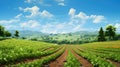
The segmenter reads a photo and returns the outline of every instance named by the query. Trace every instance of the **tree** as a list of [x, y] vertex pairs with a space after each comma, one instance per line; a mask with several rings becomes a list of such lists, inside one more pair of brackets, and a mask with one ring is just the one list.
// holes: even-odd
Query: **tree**
[[6, 37], [10, 37], [11, 35], [12, 34], [8, 31], [5, 31], [5, 35]]
[[110, 40], [114, 39], [116, 32], [115, 34], [116, 28], [114, 26], [110, 25], [106, 26], [106, 28], [105, 36], [107, 36], [109, 37], [109, 41]]
[[2, 26], [0, 26], [0, 36], [4, 37], [4, 27]]
[[105, 34], [101, 26], [98, 37], [98, 41], [105, 41]]
[[20, 31], [16, 30], [14, 35], [15, 37], [19, 37], [19, 32]]

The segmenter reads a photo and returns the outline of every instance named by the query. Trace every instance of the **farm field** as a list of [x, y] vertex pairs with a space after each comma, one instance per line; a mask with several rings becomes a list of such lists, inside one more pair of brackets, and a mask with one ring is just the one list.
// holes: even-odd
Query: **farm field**
[[0, 41], [0, 67], [120, 67], [120, 41], [101, 42], [97, 42], [84, 44], [80, 45], [70, 45], [64, 44], [66, 45], [60, 45], [49, 43], [33, 41], [24, 40], [16, 39], [8, 39]]

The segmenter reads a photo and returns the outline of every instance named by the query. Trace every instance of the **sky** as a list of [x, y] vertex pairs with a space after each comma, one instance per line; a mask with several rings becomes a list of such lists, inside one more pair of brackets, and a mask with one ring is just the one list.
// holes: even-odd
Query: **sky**
[[7, 30], [24, 30], [39, 31], [45, 33], [66, 33], [80, 31], [98, 31], [100, 28], [101, 27], [105, 28], [106, 26], [111, 24], [117, 28], [117, 32], [120, 31], [120, 0], [0, 0], [0, 25], [4, 26], [6, 29]]

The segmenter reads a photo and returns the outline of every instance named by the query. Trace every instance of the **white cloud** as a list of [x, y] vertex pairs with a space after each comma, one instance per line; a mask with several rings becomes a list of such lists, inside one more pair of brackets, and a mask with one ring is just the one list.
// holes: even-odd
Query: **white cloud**
[[16, 16], [14, 17], [16, 18], [20, 18], [22, 15], [22, 13], [21, 13]]
[[62, 23], [63, 24], [58, 24], [55, 26], [59, 29], [63, 29], [64, 28], [66, 24]]
[[84, 22], [88, 20], [92, 20], [93, 23], [99, 23], [105, 21], [105, 17], [101, 15], [88, 15], [83, 12], [79, 12], [79, 14], [76, 14], [76, 10], [73, 8], [70, 9], [68, 14], [70, 15], [72, 20], [81, 20], [78, 22]]
[[65, 33], [78, 31], [83, 30], [82, 26], [78, 23], [77, 24], [73, 23], [74, 24], [68, 24], [71, 22], [65, 22], [61, 23], [59, 22], [57, 23], [51, 23], [53, 24], [49, 23], [44, 25], [43, 24], [41, 32], [48, 33], [54, 33], [52, 34], [61, 33]]
[[44, 17], [48, 17], [49, 18], [53, 17], [53, 15], [47, 11], [45, 9], [42, 13], [41, 11], [41, 16]]
[[54, 0], [57, 2], [64, 2], [64, 0]]
[[28, 18], [33, 17], [34, 17], [38, 15], [39, 13], [39, 8], [36, 6], [34, 6], [30, 8], [28, 7], [24, 9], [20, 7], [18, 8], [21, 10], [25, 12], [30, 12], [32, 14], [30, 15], [25, 17], [30, 17]]
[[13, 25], [6, 25], [4, 26], [6, 30], [13, 30], [11, 29], [15, 30], [18, 30], [19, 26]]
[[118, 23], [116, 23], [115, 26], [116, 28], [120, 28], [120, 24]]
[[83, 12], [81, 12], [77, 15], [75, 15], [76, 18], [80, 18], [85, 20], [90, 18], [88, 17], [90, 16], [88, 16]]
[[73, 17], [75, 14], [76, 10], [73, 8], [70, 9], [68, 14]]
[[34, 4], [43, 2], [45, 0], [26, 0], [23, 2], [30, 4]]
[[58, 3], [58, 5], [63, 6], [67, 6], [63, 3]]
[[[69, 16], [70, 14], [70, 19], [69, 24], [72, 25], [78, 25], [78, 28], [80, 28], [83, 24], [84, 26], [85, 21], [89, 18], [88, 17], [84, 12], [79, 12], [79, 14], [76, 14], [76, 10], [73, 8], [71, 8], [68, 13]], [[76, 28], [77, 30], [77, 27], [75, 27]]]
[[76, 27], [72, 29], [74, 29], [74, 31], [76, 31], [80, 30], [81, 26], [80, 25], [76, 25]]
[[30, 20], [27, 22], [21, 23], [21, 27], [24, 28], [36, 28], [40, 27], [40, 26], [39, 22], [38, 22], [34, 20]]
[[50, 18], [54, 16], [49, 12], [45, 10], [41, 11], [40, 12], [40, 8], [36, 6], [32, 6], [34, 7], [29, 8], [31, 7], [28, 7], [24, 9], [20, 7], [18, 8], [21, 10], [25, 12], [30, 12], [31, 14], [30, 15], [26, 15], [26, 18], [30, 18], [39, 17]]
[[9, 24], [21, 21], [18, 19], [12, 19], [10, 20], [0, 20], [0, 24]]
[[62, 6], [66, 6], [64, 2], [66, 1], [64, 0], [55, 0], [58, 4], [58, 5]]
[[[83, 12], [79, 12], [77, 15], [76, 12], [77, 12], [76, 9], [72, 8], [69, 10], [68, 15], [70, 16], [69, 20], [68, 18], [66, 22], [66, 20], [63, 22], [61, 22], [56, 19], [52, 20], [52, 21], [48, 19], [48, 20], [42, 18], [49, 18], [53, 17], [54, 19], [54, 15], [49, 12], [46, 10], [41, 11], [39, 7], [35, 6], [31, 7], [24, 8], [20, 7], [19, 8], [20, 10], [24, 12], [22, 13], [21, 13], [14, 17], [16, 18], [9, 20], [2, 20], [1, 19], [0, 24], [2, 23], [3, 24], [7, 23], [6, 24], [5, 28], [6, 26], [8, 29], [11, 28], [17, 29], [22, 28], [30, 30], [36, 30], [36, 28], [38, 32], [39, 31], [46, 33], [65, 33], [78, 31], [89, 30], [87, 29], [86, 29], [83, 27], [86, 22], [90, 20], [91, 21], [94, 23], [99, 23], [104, 21], [105, 17], [101, 15], [87, 15], [87, 14]], [[19, 19], [21, 16], [25, 16], [22, 21]], [[120, 28], [120, 24], [118, 24], [114, 25], [118, 28]], [[45, 22], [42, 26], [40, 23], [41, 22]], [[19, 23], [15, 23], [14, 25], [14, 22], [21, 22]], [[36, 17], [38, 18], [33, 18]], [[19, 25], [18, 27], [16, 26]], [[40, 22], [38, 22], [39, 20]], [[12, 24], [13, 22], [13, 26]], [[38, 19], [39, 18], [41, 19]]]
[[89, 17], [93, 19], [93, 23], [99, 23], [104, 21], [105, 19], [105, 17], [101, 15], [96, 16], [98, 15], [92, 15]]
[[23, 2], [27, 3], [31, 3], [33, 1], [29, 0], [26, 0]]
[[115, 26], [118, 32], [119, 30], [120, 32], [120, 23], [116, 23]]
[[19, 26], [16, 26], [16, 24], [19, 24], [20, 20], [21, 19], [17, 19], [13, 18], [15, 19], [5, 20], [0, 20], [0, 25], [4, 26], [6, 28], [4, 29], [10, 30], [14, 29], [18, 29]]
[[43, 6], [52, 6], [49, 4], [47, 4], [44, 2], [48, 0], [26, 0], [23, 2], [30, 4], [37, 4], [38, 5], [39, 4]]
[[[23, 2], [30, 4], [37, 4], [38, 5], [39, 4], [43, 6], [52, 6], [52, 4], [51, 3], [47, 3], [47, 0], [26, 0]], [[65, 4], [65, 0], [51, 0], [51, 2], [56, 2], [58, 4], [56, 5], [63, 6], [67, 6]]]

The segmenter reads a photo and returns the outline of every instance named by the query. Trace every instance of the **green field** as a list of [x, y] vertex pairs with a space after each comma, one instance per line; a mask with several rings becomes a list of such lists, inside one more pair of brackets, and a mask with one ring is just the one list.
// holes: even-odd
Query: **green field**
[[[57, 62], [64, 65], [61, 67], [74, 67], [72, 66], [79, 67], [86, 67], [85, 65], [86, 61], [84, 64], [82, 60], [87, 61], [92, 65], [92, 67], [119, 67], [120, 63], [120, 41], [101, 42], [97, 42], [84, 44], [78, 45], [60, 45], [49, 43], [33, 41], [24, 40], [16, 39], [8, 39], [0, 41], [0, 67], [43, 67], [48, 66], [53, 63], [53, 62], [57, 60]], [[75, 53], [81, 57], [81, 61], [75, 54]], [[62, 56], [64, 58], [59, 58]], [[88, 67], [91, 67], [91, 66], [88, 65]], [[56, 64], [57, 65], [53, 67], [55, 67], [58, 65]], [[58, 60], [56, 59], [60, 59]], [[50, 67], [52, 67], [51, 65]], [[62, 61], [63, 60], [65, 61]]]

